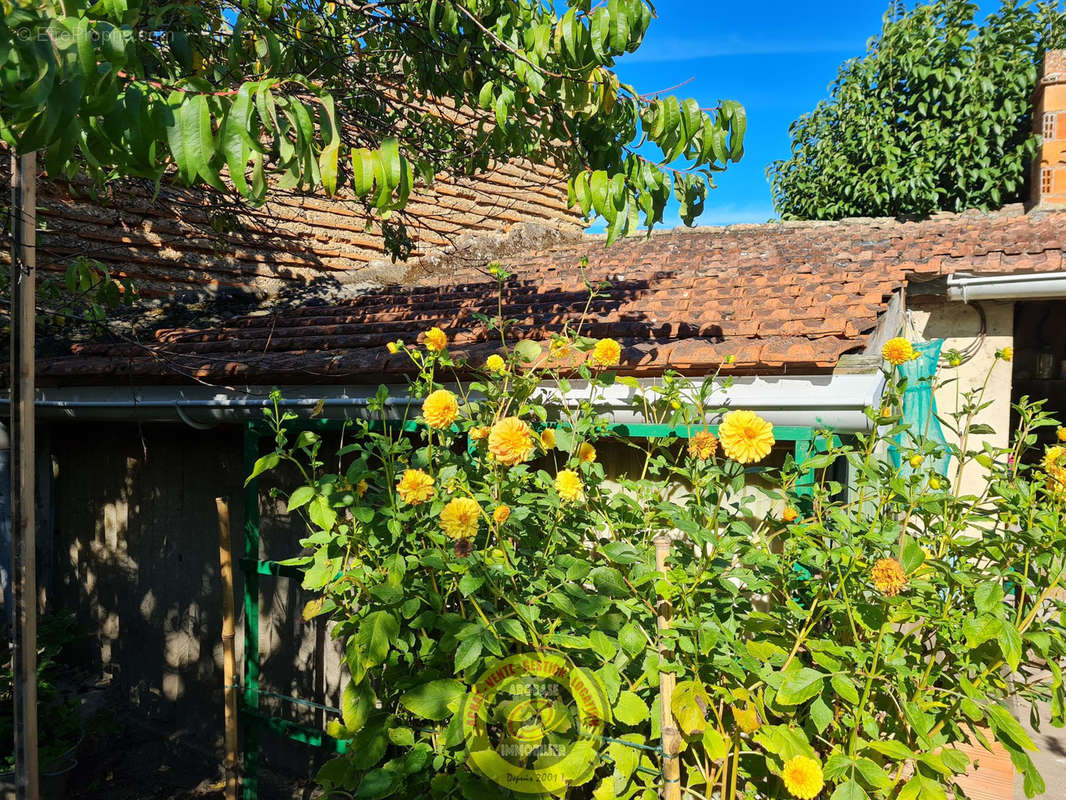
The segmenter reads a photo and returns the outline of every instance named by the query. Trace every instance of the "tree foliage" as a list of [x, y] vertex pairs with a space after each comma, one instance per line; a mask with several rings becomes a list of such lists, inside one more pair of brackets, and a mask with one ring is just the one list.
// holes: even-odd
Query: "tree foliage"
[[881, 34], [871, 41], [866, 56], [845, 62], [831, 88], [830, 97], [791, 125], [792, 156], [769, 166], [775, 207], [787, 219], [838, 219], [853, 216], [927, 215], [938, 210], [993, 209], [1022, 198], [1029, 163], [1039, 142], [1032, 132], [1032, 94], [1044, 50], [1066, 45], [1066, 17], [1059, 1], [1036, 6], [1010, 0], [982, 23], [976, 18], [977, 4], [960, 0], [936, 0], [907, 12], [898, 6], [886, 15]]
[[[20, 152], [42, 150], [50, 177], [86, 174], [98, 182], [122, 175], [159, 179], [171, 172], [181, 184], [205, 184], [259, 205], [273, 187], [333, 194], [346, 188], [382, 219], [403, 208], [416, 181], [430, 182], [441, 171], [468, 175], [498, 159], [518, 157], [558, 164], [569, 175], [571, 198], [588, 215], [603, 215], [611, 238], [659, 221], [672, 191], [678, 198], [686, 223], [700, 213], [713, 172], [740, 158], [746, 118], [739, 104], [727, 101], [707, 112], [695, 100], [642, 95], [611, 72], [616, 58], [639, 47], [654, 13], [649, 0], [570, 0], [566, 5], [536, 0], [349, 0], [145, 2], [141, 0], [5, 0], [0, 37], [0, 137]], [[657, 164], [636, 153], [645, 140], [659, 146], [664, 158]], [[683, 156], [690, 164], [681, 171], [663, 166]]]

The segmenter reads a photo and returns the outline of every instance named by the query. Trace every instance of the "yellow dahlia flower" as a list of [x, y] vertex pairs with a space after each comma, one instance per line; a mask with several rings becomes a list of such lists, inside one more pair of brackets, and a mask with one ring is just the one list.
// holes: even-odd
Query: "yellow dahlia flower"
[[767, 456], [775, 442], [772, 423], [747, 410], [730, 411], [725, 415], [719, 428], [719, 437], [726, 456], [740, 463], [746, 464], [756, 462]]
[[424, 344], [427, 350], [435, 352], [445, 351], [448, 341], [447, 335], [438, 327], [434, 327], [425, 333]]
[[456, 396], [450, 391], [442, 389], [433, 392], [426, 397], [422, 406], [423, 416], [429, 426], [438, 429], [446, 428], [453, 423], [458, 416], [459, 408]]
[[487, 426], [477, 426], [470, 429], [468, 433], [469, 438], [474, 441], [478, 441], [486, 439], [489, 435], [491, 429]]
[[598, 341], [592, 351], [589, 360], [592, 366], [599, 368], [608, 368], [620, 364], [621, 348], [618, 342], [613, 339], [607, 338]]
[[421, 470], [415, 469], [409, 469], [404, 471], [396, 487], [398, 493], [403, 501], [411, 505], [417, 505], [432, 499], [434, 492], [434, 478]]
[[793, 796], [802, 800], [811, 800], [819, 794], [824, 786], [824, 778], [822, 768], [817, 760], [804, 756], [795, 756], [785, 763], [782, 773], [782, 777], [787, 791]]
[[595, 462], [597, 455], [595, 448], [589, 443], [585, 442], [580, 445], [577, 451], [577, 458], [582, 463], [591, 463]]
[[386, 344], [386, 349], [390, 354], [394, 354], [398, 353], [400, 345], [394, 341]]
[[1066, 443], [1066, 427], [1059, 427], [1057, 431], [1057, 437], [1058, 441]]
[[1008, 347], [1003, 348], [996, 353], [997, 357], [998, 357], [1007, 362], [1011, 362], [1013, 358], [1013, 347], [1008, 346]]
[[1063, 467], [1063, 463], [1066, 458], [1066, 447], [1056, 445], [1047, 449], [1043, 459], [1043, 466], [1046, 472], [1052, 472]]
[[583, 491], [583, 485], [580, 478], [577, 473], [568, 469], [559, 472], [555, 479], [555, 487], [562, 499], [569, 502], [576, 502], [582, 497]]
[[502, 357], [497, 354], [491, 354], [486, 360], [485, 365], [488, 370], [495, 373], [503, 373], [506, 369], [506, 363]]
[[885, 360], [896, 366], [901, 365], [918, 357], [919, 353], [914, 349], [910, 341], [902, 337], [896, 337], [886, 342], [882, 349], [882, 355]]
[[703, 430], [696, 433], [689, 439], [687, 450], [690, 457], [700, 460], [707, 460], [714, 456], [718, 447], [718, 440], [711, 432]]
[[507, 522], [511, 514], [511, 509], [506, 505], [500, 505], [493, 511], [493, 518], [497, 525], [502, 525]]
[[542, 431], [540, 435], [540, 440], [542, 447], [546, 450], [550, 450], [556, 448], [556, 438], [555, 429], [547, 428]]
[[534, 448], [533, 432], [525, 422], [516, 417], [505, 417], [492, 426], [488, 439], [489, 450], [499, 462], [507, 466], [513, 466], [528, 459]]
[[893, 558], [882, 558], [877, 561], [872, 568], [871, 575], [875, 588], [883, 594], [890, 597], [898, 594], [906, 587], [908, 580], [901, 564]]
[[449, 501], [441, 511], [439, 520], [440, 526], [447, 536], [454, 539], [464, 539], [473, 537], [477, 533], [481, 512], [481, 507], [475, 500], [465, 497], [460, 497]]

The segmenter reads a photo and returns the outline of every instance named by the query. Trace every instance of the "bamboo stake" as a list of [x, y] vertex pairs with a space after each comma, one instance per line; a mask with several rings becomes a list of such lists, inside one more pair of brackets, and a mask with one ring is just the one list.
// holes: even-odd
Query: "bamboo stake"
[[[663, 800], [681, 800], [680, 765], [679, 757], [681, 738], [672, 714], [672, 700], [676, 679], [673, 673], [660, 670], [661, 739], [663, 750], [663, 783], [662, 794]], [[661, 535], [654, 538], [656, 569], [664, 577], [667, 573], [666, 562], [670, 552], [671, 542], [669, 536]], [[660, 598], [657, 608], [657, 628], [660, 633], [670, 628], [672, 616], [672, 607], [668, 600]], [[661, 635], [659, 641], [659, 654], [662, 661], [669, 654]]]
[[226, 781], [226, 800], [237, 800], [238, 716], [238, 700], [236, 680], [235, 627], [235, 607], [232, 564], [232, 544], [228, 503], [226, 497], [215, 497], [218, 520], [220, 569], [223, 597], [222, 637], [224, 665], [225, 732], [224, 736], [225, 752], [224, 768]]

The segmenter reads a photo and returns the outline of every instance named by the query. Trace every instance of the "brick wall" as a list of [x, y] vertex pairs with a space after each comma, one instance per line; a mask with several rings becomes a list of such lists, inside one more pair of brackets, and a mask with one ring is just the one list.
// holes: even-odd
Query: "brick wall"
[[1042, 138], [1040, 153], [1034, 161], [1032, 179], [1032, 199], [1034, 205], [1042, 207], [1066, 207], [1066, 50], [1047, 51], [1044, 62], [1043, 73], [1036, 91], [1034, 115], [1034, 129]]
[[[43, 272], [62, 275], [73, 258], [84, 254], [105, 263], [115, 277], [129, 277], [146, 299], [178, 295], [216, 295], [229, 290], [268, 298], [295, 287], [400, 282], [406, 269], [388, 258], [378, 227], [372, 226], [362, 205], [350, 196], [327, 197], [280, 193], [261, 209], [235, 203], [204, 186], [189, 191], [165, 184], [156, 196], [151, 182], [123, 181], [94, 198], [85, 191], [43, 180], [39, 186], [38, 264]], [[433, 188], [413, 192], [404, 217], [414, 246], [412, 258], [446, 249], [460, 237], [505, 233], [523, 222], [569, 232], [581, 231], [581, 219], [567, 204], [565, 180], [553, 169], [526, 163], [505, 163], [473, 178], [439, 177]]]

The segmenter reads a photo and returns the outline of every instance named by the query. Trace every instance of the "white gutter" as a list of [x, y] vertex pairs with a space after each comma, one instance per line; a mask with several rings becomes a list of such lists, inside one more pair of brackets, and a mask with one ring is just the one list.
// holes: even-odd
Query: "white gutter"
[[[181, 421], [196, 427], [262, 418], [262, 411], [271, 405], [266, 387], [245, 387], [233, 390], [202, 386], [184, 387], [144, 386], [140, 387], [70, 387], [38, 388], [36, 406], [39, 418], [52, 420]], [[730, 387], [716, 389], [709, 397], [709, 405], [753, 410], [777, 425], [809, 427], [846, 432], [869, 431], [870, 423], [863, 410], [879, 404], [884, 384], [884, 377], [879, 373], [768, 377], [737, 377]], [[366, 417], [368, 405], [376, 393], [376, 385], [282, 387], [283, 408], [309, 412], [321, 403], [326, 418]], [[598, 392], [597, 410], [618, 424], [643, 422], [635, 389], [619, 383]], [[405, 385], [392, 385], [386, 407], [390, 419], [414, 418], [419, 412]], [[573, 401], [589, 398], [589, 384], [573, 381], [568, 398]], [[540, 401], [548, 405], [559, 400], [559, 389], [544, 387]], [[0, 415], [7, 415], [8, 399], [0, 396]], [[658, 381], [641, 380], [646, 386]]]
[[1010, 300], [1052, 298], [1066, 298], [1066, 272], [1047, 272], [1002, 276], [978, 276], [963, 274], [954, 274], [947, 277], [947, 296], [949, 300], [967, 303], [982, 300]]

